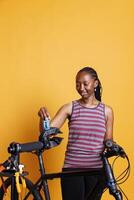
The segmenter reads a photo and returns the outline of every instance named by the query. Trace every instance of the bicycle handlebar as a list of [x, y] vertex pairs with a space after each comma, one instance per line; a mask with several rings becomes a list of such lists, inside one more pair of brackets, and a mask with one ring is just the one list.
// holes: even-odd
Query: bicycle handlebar
[[53, 137], [59, 133], [62, 133], [59, 129], [55, 127], [51, 127], [50, 129], [45, 131], [41, 133], [39, 137], [39, 141], [32, 142], [28, 143], [24, 143], [22, 144], [14, 142], [10, 144], [10, 146], [8, 148], [8, 152], [12, 154], [15, 154], [23, 152], [29, 152], [36, 151], [36, 152], [41, 150], [48, 149], [49, 149], [56, 146], [60, 144], [62, 140], [62, 138], [58, 137]]
[[42, 142], [38, 141], [38, 142], [22, 143], [24, 144], [16, 143], [11, 143], [9, 147], [8, 148], [8, 152], [12, 154], [22, 152], [27, 152], [38, 151], [42, 149], [43, 149], [44, 145]]
[[114, 156], [120, 156], [124, 158], [126, 157], [126, 154], [123, 148], [117, 144], [117, 143], [110, 139], [108, 139], [104, 141], [104, 145], [106, 149], [102, 154], [103, 157], [107, 157], [108, 158]]
[[28, 152], [41, 150], [43, 147], [44, 146], [43, 143], [38, 141], [39, 142], [33, 142], [21, 144], [19, 144], [19, 152]]

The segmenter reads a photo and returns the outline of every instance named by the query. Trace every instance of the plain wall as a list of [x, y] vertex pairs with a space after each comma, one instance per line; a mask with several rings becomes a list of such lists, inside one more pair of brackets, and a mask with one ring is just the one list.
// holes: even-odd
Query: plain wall
[[[133, 184], [134, 186], [133, 171], [133, 146], [134, 122], [133, 118], [134, 108], [134, 81], [133, 77], [134, 71], [134, 58], [133, 54], [134, 50], [134, 3], [130, 0], [114, 0], [110, 1], [104, 0], [72, 0], [22, 0], [0, 0], [0, 90], [1, 94], [0, 101], [0, 162], [6, 159], [8, 155], [7, 150], [8, 145], [13, 141], [20, 142], [28, 142], [37, 140], [39, 135], [38, 126], [39, 119], [37, 113], [41, 106], [46, 106], [52, 116], [64, 104], [78, 98], [75, 88], [75, 76], [77, 72], [81, 67], [88, 66], [94, 67], [97, 71], [103, 86], [103, 102], [109, 105], [113, 108], [115, 117], [114, 130], [114, 140], [122, 146], [123, 146], [129, 157], [131, 162], [131, 177], [124, 183], [122, 187], [130, 200], [134, 200]], [[67, 122], [62, 128], [64, 140], [61, 145], [44, 153], [44, 159], [47, 172], [55, 172], [61, 170], [64, 157], [64, 153], [68, 135], [67, 126]], [[26, 165], [25, 169], [30, 171], [30, 177], [35, 181], [39, 173], [37, 160], [35, 155], [27, 154], [22, 154], [22, 161]], [[52, 200], [61, 200], [59, 180], [55, 180], [50, 182]], [[119, 174], [126, 168], [126, 162], [124, 159], [120, 159], [115, 166], [115, 171]], [[103, 200], [107, 200], [114, 199], [106, 192], [103, 197]]]

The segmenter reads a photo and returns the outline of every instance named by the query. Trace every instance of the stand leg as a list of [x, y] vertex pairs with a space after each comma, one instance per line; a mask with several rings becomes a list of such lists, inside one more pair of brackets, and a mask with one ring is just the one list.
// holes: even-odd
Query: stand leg
[[11, 184], [11, 200], [18, 200], [18, 192], [17, 191], [15, 177], [14, 176], [10, 179], [12, 179]]
[[[51, 200], [50, 197], [50, 195], [48, 185], [47, 179], [45, 179], [43, 178], [42, 181], [43, 188], [45, 197], [46, 200]], [[40, 152], [36, 155], [38, 155], [39, 162], [41, 175], [42, 177], [45, 175], [45, 170], [43, 160], [42, 153]]]

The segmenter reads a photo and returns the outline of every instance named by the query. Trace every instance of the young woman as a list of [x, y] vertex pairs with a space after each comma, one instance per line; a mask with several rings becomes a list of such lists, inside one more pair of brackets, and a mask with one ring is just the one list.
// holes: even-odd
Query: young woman
[[[62, 194], [63, 200], [100, 200], [105, 186], [105, 177], [103, 169], [103, 165], [100, 154], [103, 152], [104, 148], [103, 142], [107, 139], [112, 139], [113, 135], [113, 113], [112, 108], [108, 106], [101, 102], [101, 92], [102, 90], [100, 81], [96, 72], [93, 68], [89, 67], [85, 67], [78, 72], [76, 76], [76, 91], [80, 94], [81, 98], [70, 103], [63, 105], [59, 110], [51, 121], [51, 126], [61, 128], [67, 118], [69, 121], [68, 125], [69, 129], [68, 143], [66, 150], [64, 163], [63, 167], [63, 171], [90, 170], [91, 168], [91, 173], [88, 175], [79, 176], [67, 178], [62, 178], [61, 181]], [[39, 111], [40, 121], [40, 132], [43, 128], [43, 120], [50, 117], [49, 113], [45, 107], [41, 107]], [[92, 170], [98, 171], [97, 175], [93, 174]]]

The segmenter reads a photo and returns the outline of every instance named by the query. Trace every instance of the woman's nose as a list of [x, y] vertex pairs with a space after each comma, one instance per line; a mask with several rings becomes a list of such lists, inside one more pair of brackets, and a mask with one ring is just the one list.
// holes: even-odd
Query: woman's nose
[[80, 90], [83, 91], [84, 89], [84, 85], [82, 83], [80, 86]]

